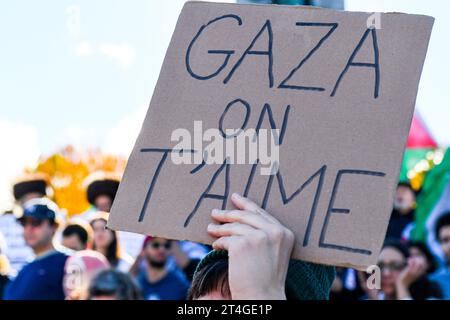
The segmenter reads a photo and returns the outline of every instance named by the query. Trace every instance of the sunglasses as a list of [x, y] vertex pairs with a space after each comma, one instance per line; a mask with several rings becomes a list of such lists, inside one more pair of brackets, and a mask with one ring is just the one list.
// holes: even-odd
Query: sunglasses
[[160, 248], [161, 247], [162, 247], [167, 250], [169, 250], [171, 248], [172, 244], [169, 242], [167, 242], [163, 244], [159, 242], [152, 242], [148, 245], [150, 246], [154, 249], [156, 249], [156, 250]]
[[382, 270], [399, 271], [403, 270], [406, 267], [406, 263], [401, 262], [397, 262], [387, 263], [380, 262], [378, 265], [381, 271]]
[[21, 218], [20, 223], [24, 228], [28, 225], [32, 226], [34, 228], [41, 226], [43, 222], [43, 220], [33, 219], [22, 219]]

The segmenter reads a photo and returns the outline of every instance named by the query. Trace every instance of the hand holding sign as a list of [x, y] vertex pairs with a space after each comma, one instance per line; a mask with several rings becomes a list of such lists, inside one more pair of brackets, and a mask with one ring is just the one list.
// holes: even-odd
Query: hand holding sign
[[210, 224], [207, 231], [214, 237], [219, 237], [212, 244], [215, 250], [227, 250], [229, 258], [229, 287], [234, 299], [286, 299], [285, 292], [285, 283], [288, 266], [294, 242], [294, 234], [276, 219], [252, 201], [237, 194], [233, 194], [230, 199], [239, 210], [212, 210], [212, 218], [223, 225]]

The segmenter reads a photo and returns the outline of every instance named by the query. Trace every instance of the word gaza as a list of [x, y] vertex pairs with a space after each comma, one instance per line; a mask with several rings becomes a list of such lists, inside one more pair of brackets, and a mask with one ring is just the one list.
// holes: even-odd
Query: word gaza
[[[330, 96], [335, 96], [339, 86], [344, 77], [351, 67], [357, 67], [372, 68], [375, 74], [374, 89], [373, 97], [378, 99], [380, 79], [379, 51], [378, 46], [376, 28], [367, 28], [359, 41], [356, 45], [344, 68], [338, 77], [332, 90]], [[230, 70], [225, 76], [223, 80], [223, 84], [227, 84], [232, 78], [243, 62], [250, 56], [267, 56], [267, 74], [270, 88], [274, 88], [273, 63], [274, 59], [273, 48], [273, 42], [274, 36], [270, 19], [266, 21], [263, 26], [253, 39], [247, 48], [233, 65]], [[211, 25], [218, 24], [224, 20], [234, 20], [240, 27], [243, 23], [240, 16], [232, 14], [228, 14], [216, 18], [201, 26], [197, 33], [191, 41], [187, 49], [185, 59], [185, 63], [187, 71], [192, 77], [198, 80], [208, 80], [221, 75], [223, 70], [228, 66], [231, 57], [237, 53], [232, 49], [215, 48], [207, 51], [210, 56], [222, 56], [220, 66], [208, 74], [200, 74], [192, 69], [191, 53], [194, 46]], [[302, 67], [320, 48], [334, 32], [338, 27], [339, 23], [305, 22], [297, 22], [296, 27], [321, 28], [326, 28], [328, 31], [304, 57], [299, 57], [299, 62], [289, 72], [277, 86], [277, 88], [282, 89], [302, 90], [311, 91], [325, 91], [324, 87], [316, 87], [291, 83], [290, 80]], [[359, 62], [354, 60], [365, 41], [372, 41], [373, 55], [373, 62]], [[266, 50], [253, 50], [258, 40], [263, 34], [267, 34]]]

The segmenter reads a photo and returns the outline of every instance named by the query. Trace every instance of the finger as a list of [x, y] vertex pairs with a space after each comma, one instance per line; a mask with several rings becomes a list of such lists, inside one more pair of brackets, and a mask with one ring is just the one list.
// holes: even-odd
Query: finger
[[255, 233], [256, 229], [248, 225], [237, 222], [233, 222], [231, 223], [226, 223], [221, 225], [213, 224], [214, 223], [209, 224], [207, 230], [209, 234], [215, 237], [232, 236], [250, 236]]
[[252, 211], [261, 215], [265, 218], [274, 223], [278, 223], [279, 225], [279, 221], [251, 200], [247, 198], [243, 197], [236, 193], [232, 193], [231, 199], [233, 203], [238, 209]]
[[239, 193], [234, 193], [231, 195], [231, 199], [234, 205], [239, 209], [243, 210], [247, 210], [256, 212], [257, 209], [260, 208], [256, 203], [249, 199], [238, 194]]
[[242, 224], [245, 224], [257, 229], [267, 229], [273, 227], [272, 223], [260, 215], [256, 213], [251, 211], [239, 210], [222, 210], [216, 209], [212, 211], [212, 217], [217, 221], [221, 223], [229, 223], [238, 222]]
[[411, 261], [411, 262], [415, 269], [419, 269], [421, 265], [421, 261], [419, 259], [413, 258]]
[[216, 240], [212, 243], [212, 246], [214, 250], [224, 250], [229, 251], [229, 249], [233, 242], [237, 240], [238, 236], [231, 236], [227, 237], [222, 237]]
[[412, 268], [415, 275], [419, 275], [424, 271], [422, 271], [423, 269], [421, 264], [416, 260], [413, 263], [413, 268]]
[[410, 269], [410, 273], [415, 274], [417, 274], [418, 270], [418, 266], [414, 263], [411, 263]]
[[417, 268], [417, 266], [414, 260], [413, 259], [409, 259], [407, 265], [408, 271], [411, 273], [415, 273]]
[[418, 264], [418, 268], [420, 273], [422, 273], [426, 271], [427, 267], [428, 266], [424, 263], [425, 262], [420, 260]]

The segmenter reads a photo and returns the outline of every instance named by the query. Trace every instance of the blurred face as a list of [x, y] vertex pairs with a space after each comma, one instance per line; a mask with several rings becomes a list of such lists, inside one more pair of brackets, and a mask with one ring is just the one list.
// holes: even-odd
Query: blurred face
[[431, 266], [429, 261], [428, 260], [426, 255], [417, 247], [410, 247], [409, 250], [411, 259], [412, 258], [416, 258], [421, 260], [426, 266], [426, 270], [430, 270], [429, 269]]
[[110, 245], [113, 240], [113, 235], [111, 231], [105, 228], [106, 226], [106, 221], [100, 219], [98, 220], [97, 220], [92, 223], [92, 227], [94, 232], [94, 243], [97, 248], [106, 248]]
[[112, 202], [110, 197], [106, 195], [100, 195], [96, 197], [95, 202], [95, 207], [100, 211], [102, 211], [109, 212], [111, 208]]
[[171, 241], [161, 238], [155, 238], [148, 242], [144, 250], [145, 257], [151, 266], [158, 268], [162, 268], [165, 266], [167, 259], [169, 255], [169, 251], [171, 247]]
[[450, 260], [450, 226], [445, 226], [441, 228], [439, 232], [439, 241], [443, 250], [445, 254], [447, 259]]
[[63, 237], [62, 241], [62, 245], [66, 247], [75, 251], [78, 251], [86, 249], [85, 245], [83, 243], [76, 234], [71, 234], [73, 235]]
[[400, 211], [401, 212], [408, 212], [413, 208], [415, 201], [415, 195], [413, 191], [408, 187], [401, 185], [397, 187], [396, 196], [394, 202], [394, 208]]
[[381, 270], [381, 289], [387, 296], [391, 296], [395, 294], [395, 287], [396, 281], [400, 273], [406, 265], [406, 260], [402, 253], [396, 249], [391, 247], [385, 247], [381, 252], [379, 258], [378, 265]]
[[52, 240], [55, 230], [55, 226], [51, 225], [48, 220], [40, 220], [29, 217], [25, 217], [21, 222], [24, 229], [24, 238], [27, 245], [28, 245], [35, 251], [48, 246], [51, 245]]

